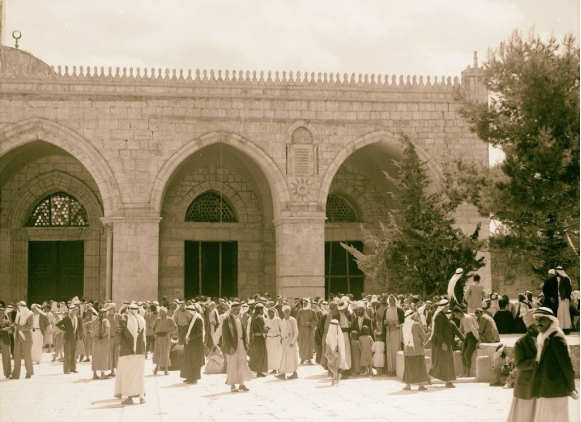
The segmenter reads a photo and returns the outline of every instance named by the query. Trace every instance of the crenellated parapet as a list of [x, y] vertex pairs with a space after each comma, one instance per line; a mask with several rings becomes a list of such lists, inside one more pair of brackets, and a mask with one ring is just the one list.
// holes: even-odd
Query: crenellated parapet
[[460, 85], [459, 77], [417, 76], [362, 74], [346, 74], [321, 72], [251, 71], [207, 70], [144, 68], [123, 67], [57, 66], [46, 67], [25, 63], [11, 63], [7, 61], [0, 60], [0, 79], [31, 79], [73, 81], [81, 81], [126, 82], [130, 83], [139, 82], [150, 84], [160, 83], [225, 84], [234, 84], [258, 86], [262, 85], [295, 86], [326, 86], [351, 87], [369, 89], [449, 89]]

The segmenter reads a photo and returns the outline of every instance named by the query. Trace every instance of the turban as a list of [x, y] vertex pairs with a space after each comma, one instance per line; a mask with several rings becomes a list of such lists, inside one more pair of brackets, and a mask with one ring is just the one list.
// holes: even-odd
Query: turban
[[290, 311], [291, 309], [291, 307], [287, 305], [286, 305], [282, 307], [282, 311], [284, 312], [286, 311]]

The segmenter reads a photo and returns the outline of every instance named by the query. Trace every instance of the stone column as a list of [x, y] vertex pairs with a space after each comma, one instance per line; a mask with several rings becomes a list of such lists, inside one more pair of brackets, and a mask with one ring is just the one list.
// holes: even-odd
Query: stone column
[[106, 259], [105, 282], [105, 294], [106, 300], [112, 299], [112, 281], [113, 247], [113, 227], [112, 223], [108, 222], [109, 223], [103, 222], [103, 218], [100, 219], [103, 223], [106, 237]]
[[[159, 237], [159, 231], [160, 217], [111, 217], [102, 219], [103, 224], [112, 226], [113, 235], [112, 240], [112, 276], [111, 299], [118, 304], [125, 300], [158, 300]], [[108, 246], [108, 254], [111, 250]]]
[[324, 224], [326, 218], [324, 213], [313, 213], [306, 216], [293, 217], [287, 216], [274, 220], [276, 235], [276, 286], [277, 294], [287, 298], [324, 296], [324, 240], [325, 228]]

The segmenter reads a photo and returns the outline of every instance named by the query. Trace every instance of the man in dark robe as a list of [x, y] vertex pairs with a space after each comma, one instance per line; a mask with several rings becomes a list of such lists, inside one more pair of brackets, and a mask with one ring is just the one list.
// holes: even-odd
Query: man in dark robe
[[435, 313], [432, 327], [432, 331], [430, 339], [432, 343], [432, 353], [433, 363], [430, 371], [430, 375], [446, 382], [446, 388], [453, 388], [456, 386], [451, 382], [456, 379], [452, 345], [454, 338], [453, 331], [449, 320], [446, 315], [449, 308], [449, 300], [443, 299], [438, 303], [438, 307]]
[[534, 421], [564, 421], [569, 420], [569, 396], [577, 400], [579, 396], [575, 382], [575, 372], [572, 362], [567, 341], [557, 319], [550, 308], [541, 307], [533, 313], [539, 333], [537, 337], [537, 351], [542, 351], [537, 356], [537, 369], [534, 377], [533, 386], [534, 395], [536, 399]]
[[499, 304], [500, 309], [494, 314], [494, 321], [496, 324], [499, 334], [509, 334], [513, 332], [514, 324], [514, 318], [511, 312], [506, 309], [506, 301], [500, 301]]
[[550, 276], [544, 283], [542, 289], [544, 295], [544, 299], [543, 306], [548, 308], [552, 310], [554, 315], [558, 315], [559, 297], [558, 280], [554, 268], [548, 271]]
[[186, 309], [192, 316], [190, 323], [184, 337], [184, 347], [182, 359], [182, 368], [180, 374], [180, 378], [185, 378], [184, 382], [188, 384], [196, 384], [201, 377], [201, 367], [205, 365], [204, 350], [204, 342], [205, 332], [204, 321], [202, 316], [203, 312], [200, 305], [189, 305]]
[[251, 320], [249, 340], [250, 338], [250, 357], [249, 366], [251, 371], [255, 371], [257, 373], [257, 377], [265, 377], [265, 374], [268, 370], [268, 361], [265, 336], [267, 332], [264, 319], [264, 306], [262, 303], [258, 303], [254, 309], [254, 313]]

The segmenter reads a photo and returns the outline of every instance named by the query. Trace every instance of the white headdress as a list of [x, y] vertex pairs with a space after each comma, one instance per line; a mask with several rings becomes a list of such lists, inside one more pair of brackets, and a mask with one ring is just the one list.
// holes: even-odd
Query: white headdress
[[455, 273], [451, 278], [448, 285], [447, 293], [449, 298], [454, 298], [457, 303], [461, 303], [462, 301], [455, 297], [454, 291], [456, 284], [461, 277], [463, 276], [464, 272], [462, 268], [458, 268], [455, 272]]

